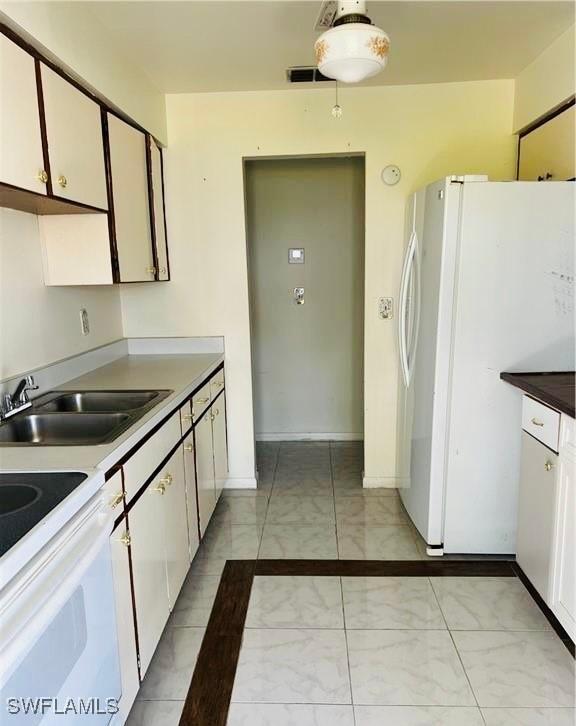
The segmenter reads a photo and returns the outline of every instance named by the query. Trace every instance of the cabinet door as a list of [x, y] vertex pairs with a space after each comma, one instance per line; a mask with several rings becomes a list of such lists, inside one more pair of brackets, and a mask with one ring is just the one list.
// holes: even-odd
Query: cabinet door
[[99, 105], [59, 75], [46, 66], [41, 65], [42, 87], [44, 102], [48, 147], [53, 195], [102, 209], [108, 209], [108, 204], [103, 143], [101, 110]]
[[552, 554], [552, 544], [557, 482], [557, 455], [524, 431], [522, 437], [522, 452], [518, 515], [517, 552], [517, 561], [534, 586], [547, 603], [550, 599], [550, 581]]
[[169, 615], [169, 605], [166, 570], [165, 539], [162, 491], [166, 488], [158, 486], [157, 482], [152, 482], [147, 488], [129, 512], [128, 517], [131, 545], [135, 604], [140, 656], [141, 677], [145, 674]]
[[0, 106], [2, 117], [0, 125], [0, 182], [8, 184], [42, 194], [47, 193], [46, 178], [43, 182], [44, 165], [34, 58], [6, 37], [0, 34], [0, 66], [2, 70], [0, 88]]
[[108, 128], [116, 242], [120, 282], [151, 281], [155, 279], [152, 244], [147, 169], [146, 136], [114, 115], [108, 114]]
[[163, 176], [162, 153], [153, 138], [149, 137], [151, 179], [154, 219], [154, 223], [157, 267], [157, 279], [163, 281], [169, 280], [169, 268], [164, 203], [164, 193]]
[[554, 563], [553, 590], [551, 608], [573, 640], [576, 635], [576, 524], [575, 520], [576, 502], [576, 425], [573, 419], [569, 421], [563, 416], [563, 433], [559, 461], [558, 484], [558, 496], [556, 514], [556, 542]]
[[183, 455], [182, 447], [179, 447], [165, 465], [158, 477], [157, 485], [165, 485], [165, 494], [162, 501], [164, 517], [166, 568], [170, 609], [174, 606], [190, 565], [189, 552], [187, 511], [186, 506], [186, 490]]
[[200, 531], [203, 536], [216, 504], [215, 486], [211, 413], [209, 409], [202, 417], [195, 426], [196, 462]]
[[129, 536], [126, 519], [122, 519], [113, 532], [110, 539], [114, 585], [116, 617], [122, 688], [122, 695], [120, 706], [122, 716], [127, 717], [139, 688], [139, 681], [137, 661], [137, 654], [130, 574], [129, 551]]
[[535, 181], [539, 179], [557, 181], [573, 179], [576, 175], [575, 166], [575, 105], [560, 114], [520, 139], [519, 150], [519, 172], [518, 176], [519, 180]]
[[195, 461], [194, 436], [191, 432], [188, 437], [184, 441], [183, 448], [186, 485], [186, 502], [188, 525], [190, 557], [191, 562], [199, 546], [199, 532]]
[[227, 441], [226, 424], [226, 404], [225, 395], [221, 394], [212, 407], [213, 442], [214, 450], [215, 492], [216, 501], [218, 500], [225, 485], [228, 475]]

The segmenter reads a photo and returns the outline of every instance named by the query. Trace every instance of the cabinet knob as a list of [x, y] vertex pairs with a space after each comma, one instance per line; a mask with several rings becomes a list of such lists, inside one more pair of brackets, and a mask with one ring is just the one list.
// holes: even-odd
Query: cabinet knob
[[110, 506], [113, 510], [115, 508], [123, 501], [124, 497], [124, 493], [122, 492], [117, 492], [112, 498], [110, 502]]
[[187, 452], [193, 452], [194, 450], [193, 444], [185, 444], [184, 446], [184, 450]]
[[212, 414], [211, 412], [210, 416], [210, 420], [213, 421], [214, 421], [216, 417], [213, 412]]
[[160, 270], [160, 274], [165, 275], [166, 275], [167, 271], [167, 268], [165, 267], [161, 267]]
[[131, 537], [129, 531], [126, 531], [123, 536], [119, 538], [119, 541], [127, 547], [130, 546], [131, 542]]
[[191, 414], [183, 414], [182, 418], [186, 421], [192, 421], [193, 419], [193, 415]]
[[64, 175], [60, 175], [57, 180], [59, 185], [63, 188], [66, 188], [67, 186], [67, 179]]
[[159, 480], [159, 484], [162, 486], [169, 486], [172, 484], [173, 478], [171, 474], [167, 473], [164, 477]]
[[549, 460], [547, 460], [544, 466], [545, 470], [546, 471], [548, 472], [552, 470], [554, 466], [553, 462], [552, 462]]
[[48, 175], [46, 171], [42, 169], [38, 171], [37, 178], [40, 182], [46, 184], [48, 181]]
[[219, 409], [217, 408], [215, 409], [214, 410], [214, 417], [218, 416], [219, 414]]
[[154, 275], [156, 274], [156, 269], [154, 266], [150, 266], [146, 268], [146, 270], [147, 274]]
[[162, 495], [164, 495], [165, 491], [166, 488], [164, 484], [160, 483], [159, 482], [158, 486], [154, 487], [153, 490], [154, 491]]

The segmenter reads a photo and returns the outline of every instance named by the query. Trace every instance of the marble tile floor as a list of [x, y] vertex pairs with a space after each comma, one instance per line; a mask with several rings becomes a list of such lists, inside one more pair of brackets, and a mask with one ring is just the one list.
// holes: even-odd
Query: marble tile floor
[[[574, 662], [519, 580], [515, 578], [325, 577], [255, 577], [227, 726], [568, 726], [574, 724]], [[361, 477], [362, 448], [358, 443], [259, 444], [260, 490], [251, 493], [226, 491], [221, 499], [166, 628], [129, 719], [128, 726], [176, 726], [226, 559], [281, 558], [330, 559], [425, 559], [425, 551], [394, 490], [362, 490]]]

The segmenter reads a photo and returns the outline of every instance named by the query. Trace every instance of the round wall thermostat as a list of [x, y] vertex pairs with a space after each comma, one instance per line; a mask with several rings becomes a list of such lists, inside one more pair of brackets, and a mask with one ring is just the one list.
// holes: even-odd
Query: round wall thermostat
[[385, 184], [390, 185], [394, 185], [398, 183], [401, 177], [401, 173], [399, 167], [395, 165], [388, 165], [382, 170], [381, 175], [382, 180]]

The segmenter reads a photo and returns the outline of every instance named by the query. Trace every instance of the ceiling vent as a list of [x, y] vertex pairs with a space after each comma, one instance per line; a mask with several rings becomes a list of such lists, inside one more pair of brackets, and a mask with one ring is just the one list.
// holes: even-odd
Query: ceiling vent
[[300, 83], [329, 82], [333, 82], [333, 80], [325, 76], [315, 67], [296, 67], [287, 69], [286, 73], [288, 82], [291, 83]]

